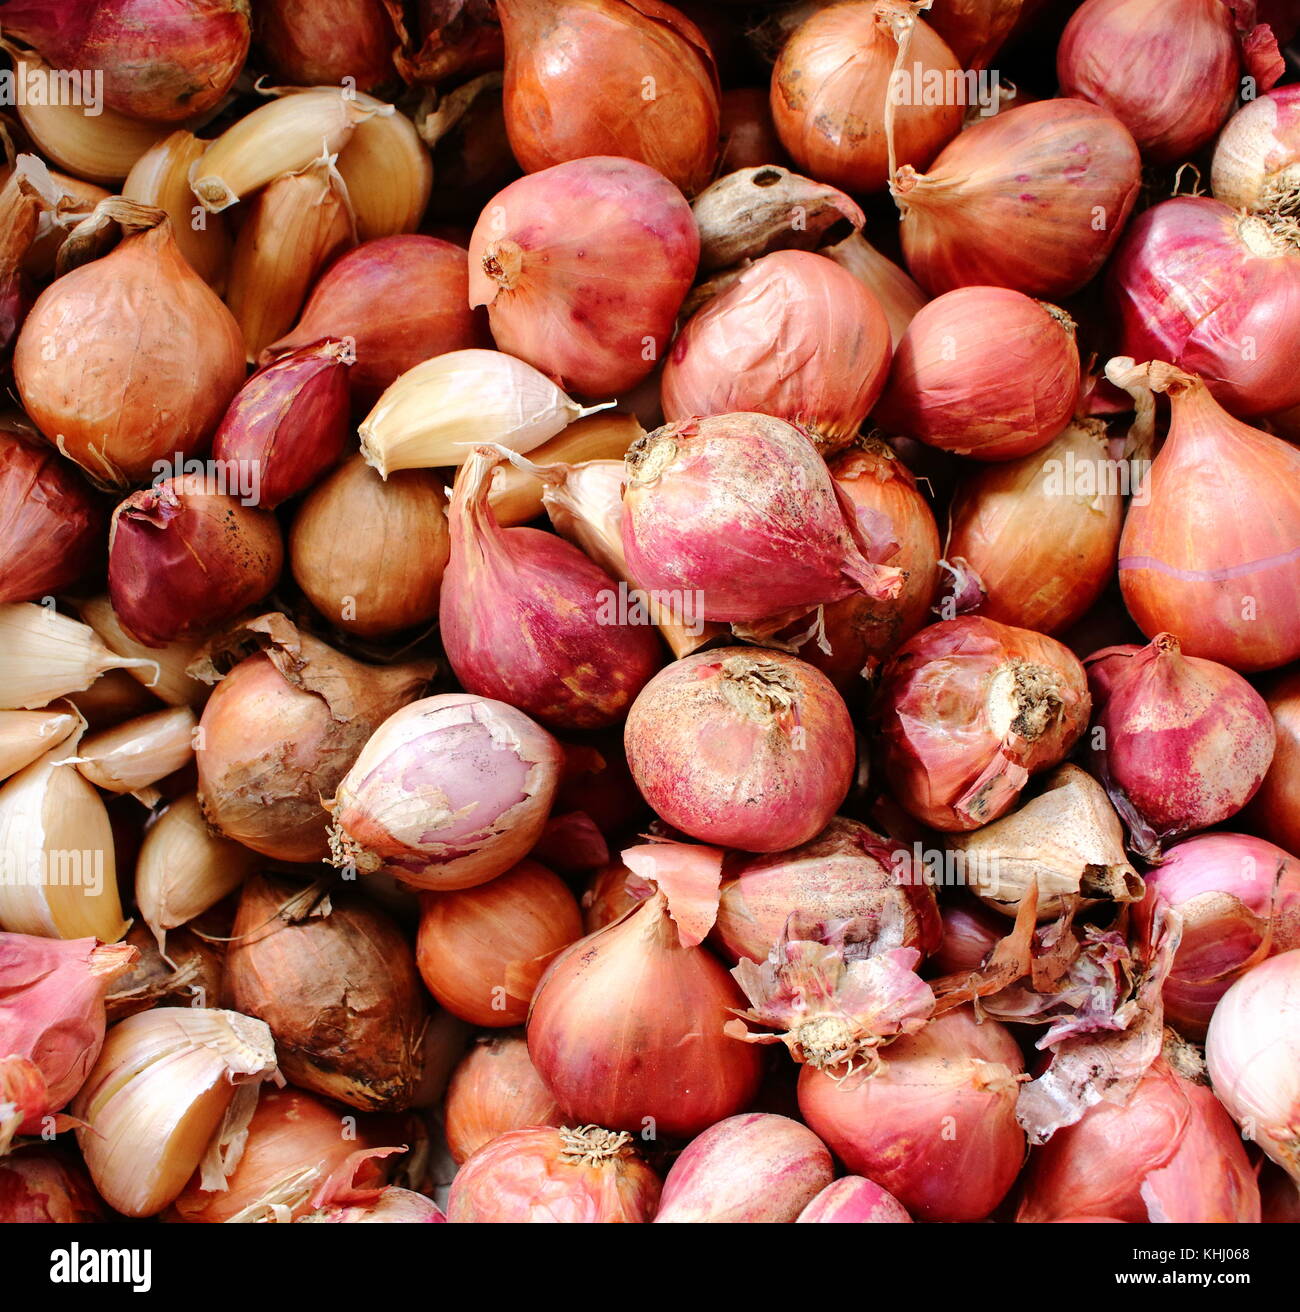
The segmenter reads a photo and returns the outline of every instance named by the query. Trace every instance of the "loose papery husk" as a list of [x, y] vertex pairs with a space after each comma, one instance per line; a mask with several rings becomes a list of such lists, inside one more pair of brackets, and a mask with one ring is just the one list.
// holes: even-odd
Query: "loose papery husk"
[[[139, 957], [130, 968], [114, 980], [105, 996], [105, 1007], [110, 1024], [161, 1005], [174, 1006], [205, 1007], [221, 999], [225, 943], [207, 941], [199, 932], [181, 928], [173, 934], [164, 956], [146, 923], [134, 924], [124, 941]], [[214, 928], [229, 928], [214, 923]]]

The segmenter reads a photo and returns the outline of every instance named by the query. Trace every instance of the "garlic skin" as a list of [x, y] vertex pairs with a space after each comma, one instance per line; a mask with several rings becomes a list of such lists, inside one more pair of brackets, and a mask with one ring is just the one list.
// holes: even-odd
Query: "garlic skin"
[[199, 721], [190, 707], [175, 707], [158, 711], [90, 735], [81, 742], [77, 756], [68, 760], [91, 783], [109, 792], [123, 794], [142, 790], [184, 767], [194, 756], [194, 732]]

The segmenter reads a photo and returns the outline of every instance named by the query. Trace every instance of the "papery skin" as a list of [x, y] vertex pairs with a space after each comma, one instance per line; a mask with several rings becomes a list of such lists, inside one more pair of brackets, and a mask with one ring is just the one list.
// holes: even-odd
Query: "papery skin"
[[600, 156], [568, 161], [515, 181], [487, 203], [468, 245], [470, 305], [485, 305], [496, 346], [534, 366], [566, 391], [602, 399], [627, 391], [650, 374], [670, 342], [678, 311], [695, 276], [701, 240], [689, 207], [680, 192], [657, 171], [634, 160]]
[[1024, 0], [949, 0], [949, 4], [936, 7], [925, 13], [925, 18], [946, 42], [963, 68], [977, 70], [988, 66], [1016, 25], [1025, 7]]
[[808, 1128], [789, 1118], [767, 1113], [748, 1113], [721, 1120], [693, 1140], [679, 1156], [666, 1177], [655, 1223], [790, 1223], [834, 1177], [830, 1152]]
[[1136, 200], [1140, 183], [1140, 157], [1130, 134], [1112, 114], [1081, 100], [1051, 99], [1006, 111], [962, 131], [921, 176], [902, 167], [894, 186], [906, 210], [900, 230], [908, 270], [933, 296], [971, 284], [1011, 287], [1028, 295], [1056, 300], [1078, 291], [1099, 271], [1121, 233]]
[[356, 89], [364, 92], [397, 77], [393, 58], [399, 42], [384, 0], [259, 0], [255, 17], [255, 33], [258, 46], [277, 80], [303, 86], [343, 84], [345, 78], [351, 78]]
[[936, 975], [953, 975], [977, 970], [1004, 936], [1006, 929], [1006, 919], [967, 894], [960, 902], [946, 902], [942, 909], [943, 937], [940, 946], [929, 958], [928, 966]]
[[782, 653], [745, 648], [723, 648], [695, 654], [666, 668], [647, 684], [629, 713], [624, 734], [629, 766], [643, 796], [662, 819], [701, 841], [758, 852], [782, 851], [812, 839], [830, 820], [848, 792], [857, 756], [853, 730], [847, 707], [826, 678], [807, 664]]
[[55, 1223], [82, 1224], [109, 1220], [107, 1210], [95, 1192], [84, 1170], [71, 1154], [64, 1153], [53, 1145], [40, 1144], [20, 1147], [0, 1159], [0, 1223]]
[[504, 110], [511, 149], [528, 174], [564, 161], [596, 155], [623, 156], [652, 166], [689, 196], [708, 183], [717, 157], [720, 116], [717, 70], [707, 42], [695, 24], [677, 10], [656, 0], [498, 0], [497, 11], [505, 41]]
[[444, 1126], [449, 1150], [459, 1165], [483, 1145], [509, 1131], [537, 1125], [559, 1125], [563, 1117], [559, 1107], [533, 1067], [522, 1030], [480, 1038], [463, 1057], [450, 1079], [443, 1105]]
[[868, 1179], [858, 1176], [846, 1176], [825, 1187], [803, 1210], [796, 1219], [796, 1223], [912, 1223], [906, 1210], [889, 1192]]
[[506, 704], [467, 694], [446, 694], [416, 702], [391, 716], [368, 741], [332, 801], [331, 863], [369, 873], [382, 869], [416, 888], [435, 890], [473, 887], [503, 873], [526, 855], [544, 830], [563, 764], [563, 751], [552, 737], [520, 711]]
[[1115, 353], [1142, 361], [1162, 361], [1201, 376], [1214, 398], [1234, 416], [1244, 418], [1285, 410], [1300, 402], [1300, 379], [1291, 364], [1300, 352], [1300, 245], [1286, 233], [1273, 233], [1261, 216], [1236, 214], [1229, 206], [1208, 197], [1180, 196], [1160, 203], [1133, 221], [1106, 275], [1106, 292], [1118, 332]]
[[1171, 634], [1159, 634], [1148, 647], [1128, 646], [1104, 649], [1087, 660], [1094, 706], [1094, 722], [1103, 736], [1089, 742], [1089, 766], [1105, 786], [1130, 831], [1132, 847], [1141, 854], [1158, 857], [1162, 843], [1187, 832], [1208, 827], [1235, 815], [1249, 801], [1262, 781], [1274, 754], [1276, 734], [1266, 703], [1242, 677], [1221, 664], [1186, 655]]
[[884, 1070], [868, 1079], [838, 1083], [832, 1073], [804, 1065], [799, 1078], [799, 1108], [806, 1122], [852, 1173], [865, 1176], [889, 1191], [914, 1219], [928, 1221], [977, 1221], [989, 1216], [1009, 1190], [1024, 1159], [1025, 1138], [1015, 1119], [1016, 1091], [1024, 1060], [1008, 1029], [991, 1020], [978, 1024], [968, 1007], [938, 1017], [917, 1034], [896, 1039], [887, 1050]]
[[1163, 1057], [1158, 1059], [1122, 1106], [1104, 1100], [1087, 1110], [1080, 1121], [1056, 1131], [1048, 1142], [1031, 1150], [1017, 1221], [1030, 1223], [1089, 1219], [1128, 1222], [1260, 1222], [1260, 1192], [1239, 1134], [1209, 1086], [1178, 1075]]
[[703, 415], [758, 411], [806, 427], [823, 446], [833, 449], [854, 437], [883, 390], [891, 358], [890, 326], [878, 301], [856, 277], [823, 256], [805, 251], [778, 251], [760, 258], [742, 272], [736, 282], [697, 311], [685, 324], [665, 362], [661, 381], [662, 410], [669, 423]]
[[1166, 851], [1160, 864], [1146, 875], [1147, 896], [1135, 909], [1139, 923], [1146, 923], [1159, 903], [1169, 904], [1183, 918], [1182, 938], [1163, 992], [1166, 1019], [1190, 1039], [1202, 1041], [1215, 1006], [1235, 980], [1266, 958], [1300, 946], [1300, 860], [1264, 840], [1246, 834], [1217, 832], [1186, 839]]
[[[889, 163], [885, 129], [885, 110], [898, 44], [888, 25], [891, 18], [909, 14], [910, 6], [887, 2], [854, 4], [851, 8], [821, 9], [794, 31], [782, 48], [772, 75], [771, 111], [780, 140], [803, 172], [854, 193], [882, 190], [888, 181]], [[965, 107], [945, 101], [938, 105], [897, 104], [893, 120], [898, 163], [924, 168], [961, 127]], [[904, 64], [906, 76], [918, 62], [929, 76], [955, 74], [960, 67], [951, 50], [926, 22], [917, 20]]]
[[1263, 689], [1276, 729], [1276, 748], [1272, 763], [1248, 811], [1252, 825], [1288, 852], [1300, 852], [1300, 809], [1293, 800], [1300, 795], [1300, 670], [1283, 674]]
[[652, 1169], [633, 1153], [592, 1164], [564, 1160], [562, 1130], [550, 1127], [528, 1127], [508, 1132], [488, 1142], [466, 1161], [453, 1181], [448, 1201], [448, 1220], [453, 1223], [641, 1223], [652, 1219], [662, 1185]]
[[1232, 116], [1216, 143], [1211, 175], [1213, 196], [1232, 208], [1262, 213], [1293, 200], [1300, 181], [1300, 86], [1279, 87], [1246, 103]]
[[683, 947], [659, 894], [622, 920], [568, 947], [552, 964], [535, 993], [528, 1024], [529, 1053], [535, 1067], [570, 1121], [590, 1121], [639, 1134], [650, 1117], [659, 1136], [686, 1139], [750, 1105], [758, 1086], [763, 1064], [757, 1050], [722, 1033], [731, 1008], [743, 1006], [743, 996], [720, 962], [705, 947]]
[[1006, 287], [963, 287], [936, 298], [918, 311], [899, 343], [887, 387], [873, 417], [886, 428], [954, 453], [992, 461], [1015, 459], [1040, 449], [1060, 434], [1073, 413], [1079, 393], [1080, 365], [1073, 324], [1063, 312]]
[[912, 277], [897, 264], [880, 253], [858, 232], [832, 246], [822, 248], [820, 252], [853, 274], [875, 297], [889, 322], [892, 343], [895, 350], [912, 318], [929, 299]]
[[458, 350], [490, 346], [486, 323], [469, 305], [465, 250], [439, 238], [409, 233], [361, 243], [330, 266], [316, 284], [294, 329], [262, 351], [259, 361], [264, 366], [279, 355], [328, 337], [353, 339], [357, 359], [350, 372], [350, 384], [358, 408], [368, 408], [399, 375], [432, 356]]

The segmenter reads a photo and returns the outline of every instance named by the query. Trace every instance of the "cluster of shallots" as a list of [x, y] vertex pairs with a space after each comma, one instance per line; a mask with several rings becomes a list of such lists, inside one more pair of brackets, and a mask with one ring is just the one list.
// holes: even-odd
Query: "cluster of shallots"
[[1300, 82], [1284, 53], [1300, 26], [1290, 0], [678, 0], [330, 0], [7, 0], [0, 70], [21, 91], [0, 125], [0, 1015], [0, 1222], [1251, 1222], [1300, 1219]]

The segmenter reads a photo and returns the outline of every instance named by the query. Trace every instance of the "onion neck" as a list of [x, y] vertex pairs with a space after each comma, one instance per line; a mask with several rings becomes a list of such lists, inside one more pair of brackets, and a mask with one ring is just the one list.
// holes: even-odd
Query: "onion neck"
[[791, 672], [775, 663], [747, 655], [733, 655], [723, 659], [720, 666], [720, 689], [729, 706], [749, 720], [766, 725], [790, 713], [796, 701], [797, 686]]
[[638, 439], [631, 446], [625, 458], [626, 465], [631, 481], [639, 485], [654, 483], [674, 461], [678, 453], [678, 443], [670, 436], [660, 435], [663, 430], [657, 430]]
[[558, 1132], [562, 1141], [561, 1159], [568, 1164], [584, 1166], [602, 1167], [633, 1154], [631, 1133], [624, 1131], [611, 1131], [595, 1125], [573, 1127], [561, 1127]]
[[518, 243], [508, 238], [503, 238], [489, 244], [482, 259], [482, 267], [485, 274], [504, 291], [512, 291], [516, 288], [521, 278], [523, 259], [523, 249]]
[[1052, 725], [1062, 705], [1056, 671], [1030, 662], [1014, 659], [1001, 664], [994, 674], [988, 694], [988, 714], [995, 732], [1000, 738], [1011, 734], [1027, 742], [1035, 742]]

